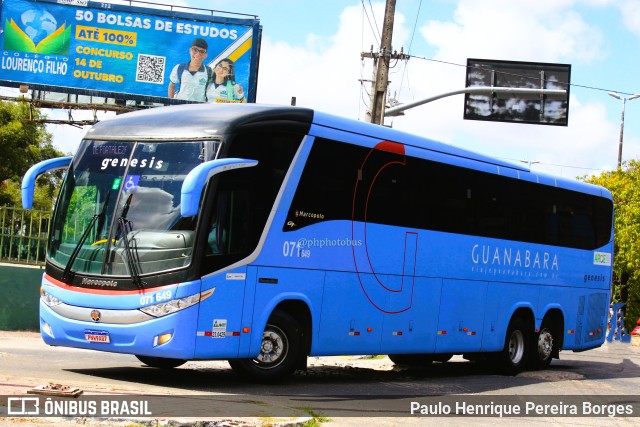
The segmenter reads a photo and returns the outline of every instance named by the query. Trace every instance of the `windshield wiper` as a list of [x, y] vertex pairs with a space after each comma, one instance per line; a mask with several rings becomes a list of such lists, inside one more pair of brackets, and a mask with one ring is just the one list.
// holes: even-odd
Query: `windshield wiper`
[[121, 215], [118, 219], [118, 229], [115, 235], [116, 242], [122, 232], [123, 238], [123, 244], [125, 255], [125, 261], [133, 282], [137, 289], [143, 289], [144, 282], [141, 280], [140, 275], [138, 253], [135, 241], [133, 238], [133, 251], [128, 238], [128, 234], [133, 231], [132, 222], [126, 218], [129, 209], [133, 194], [130, 194], [127, 199], [123, 208]]
[[[92, 230], [94, 225], [98, 219], [100, 219], [99, 226], [103, 226], [106, 210], [111, 193], [108, 192], [102, 209], [100, 213], [94, 214], [84, 230], [82, 235], [70, 256], [66, 266], [63, 272], [62, 279], [63, 282], [68, 279], [72, 270], [72, 267], [84, 243]], [[99, 232], [101, 228], [98, 228], [98, 232]]]

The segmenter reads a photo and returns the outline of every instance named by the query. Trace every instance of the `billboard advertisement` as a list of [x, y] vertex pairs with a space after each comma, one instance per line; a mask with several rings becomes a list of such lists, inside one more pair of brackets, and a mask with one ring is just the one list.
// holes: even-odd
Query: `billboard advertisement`
[[3, 0], [0, 14], [0, 85], [15, 87], [24, 83], [35, 89], [129, 99], [152, 100], [171, 98], [197, 102], [255, 102], [260, 34], [259, 19], [250, 15], [217, 16], [79, 0]]
[[464, 119], [567, 126], [568, 120], [571, 66], [567, 64], [509, 61], [485, 59], [467, 59], [466, 87], [491, 87], [553, 90], [557, 89], [567, 91], [561, 96], [554, 95], [498, 93], [488, 94], [465, 94], [465, 104]]

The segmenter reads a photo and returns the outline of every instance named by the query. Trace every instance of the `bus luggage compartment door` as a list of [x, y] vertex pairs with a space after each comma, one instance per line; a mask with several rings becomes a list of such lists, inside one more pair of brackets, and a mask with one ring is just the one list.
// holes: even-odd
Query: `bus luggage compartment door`
[[455, 280], [443, 280], [443, 284], [437, 333], [436, 352], [441, 353], [452, 352], [456, 353], [477, 351], [481, 349], [485, 311], [485, 303], [488, 283], [483, 281]]
[[[326, 275], [323, 298], [319, 343], [315, 346], [320, 354], [328, 355], [333, 354], [379, 354], [383, 313], [371, 303], [370, 295], [364, 294], [358, 273], [334, 272], [328, 271]], [[377, 293], [373, 296], [379, 300], [384, 300], [383, 289], [373, 289]]]

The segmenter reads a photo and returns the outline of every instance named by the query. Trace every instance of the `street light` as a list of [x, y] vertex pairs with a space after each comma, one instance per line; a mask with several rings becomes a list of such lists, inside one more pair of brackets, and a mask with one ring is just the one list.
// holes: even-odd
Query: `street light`
[[531, 170], [532, 165], [541, 163], [540, 161], [522, 160], [520, 160], [520, 162], [528, 164], [529, 170]]
[[629, 97], [621, 97], [618, 93], [614, 92], [608, 92], [608, 96], [609, 95], [617, 99], [622, 100], [622, 107], [621, 120], [619, 141], [618, 164], [618, 169], [622, 168], [621, 167], [622, 156], [623, 136], [624, 127], [625, 105], [627, 100], [632, 100], [640, 97], [640, 94], [635, 94]]

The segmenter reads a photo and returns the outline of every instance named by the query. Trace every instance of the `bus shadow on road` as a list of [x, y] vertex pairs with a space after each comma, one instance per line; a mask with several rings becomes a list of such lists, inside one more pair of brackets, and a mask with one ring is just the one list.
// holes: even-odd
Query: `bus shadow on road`
[[547, 369], [523, 372], [515, 376], [505, 376], [488, 364], [465, 361], [438, 362], [423, 368], [408, 368], [367, 360], [352, 360], [324, 363], [314, 360], [306, 371], [297, 371], [290, 377], [275, 384], [262, 384], [244, 380], [233, 372], [225, 361], [206, 362], [194, 361], [175, 369], [155, 369], [134, 362], [131, 366], [90, 369], [66, 369], [77, 374], [106, 379], [124, 384], [128, 389], [139, 385], [141, 392], [150, 392], [149, 387], [153, 387], [153, 392], [168, 393], [178, 393], [182, 391], [257, 394], [278, 392], [314, 394], [320, 395], [364, 393], [384, 395], [398, 393], [450, 394], [477, 393], [552, 382], [628, 378], [640, 377], [640, 366], [632, 359], [608, 361], [592, 357], [584, 360], [579, 356], [568, 359], [555, 360]]

